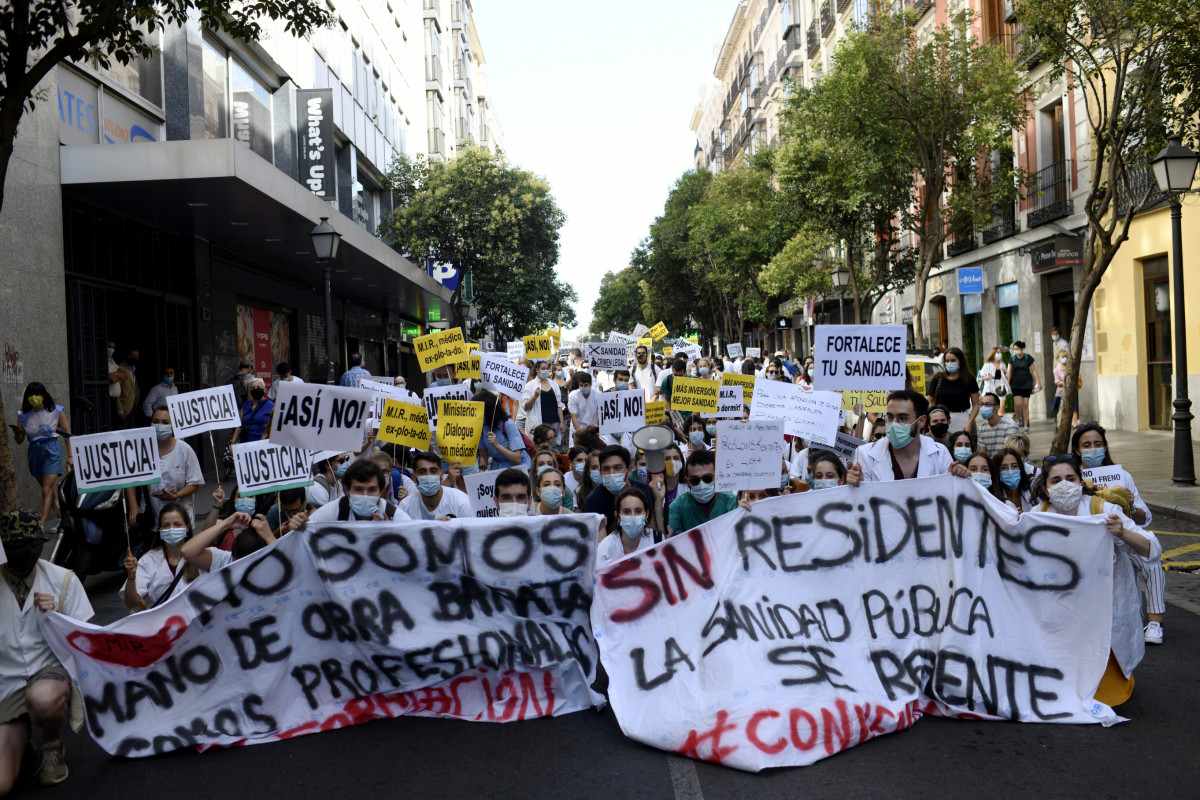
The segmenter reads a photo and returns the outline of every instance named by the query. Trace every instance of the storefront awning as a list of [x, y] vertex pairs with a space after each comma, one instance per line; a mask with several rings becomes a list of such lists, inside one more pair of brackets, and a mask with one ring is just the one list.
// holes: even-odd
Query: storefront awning
[[283, 280], [306, 286], [323, 286], [323, 272], [312, 251], [309, 233], [321, 216], [327, 216], [342, 238], [332, 277], [334, 294], [422, 322], [452, 319], [451, 292], [424, 271], [264, 159], [231, 139], [60, 147], [61, 179], [65, 192], [176, 234], [193, 235], [254, 262]]

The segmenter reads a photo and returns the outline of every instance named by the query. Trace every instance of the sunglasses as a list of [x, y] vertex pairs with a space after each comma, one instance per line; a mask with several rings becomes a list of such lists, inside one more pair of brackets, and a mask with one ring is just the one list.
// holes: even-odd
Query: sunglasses
[[694, 487], [698, 486], [702, 482], [712, 484], [716, 477], [712, 475], [706, 475], [704, 476], [692, 476], [687, 479], [689, 486]]
[[1076, 463], [1075, 455], [1068, 453], [1047, 456], [1043, 460], [1043, 471], [1055, 464], [1062, 463]]

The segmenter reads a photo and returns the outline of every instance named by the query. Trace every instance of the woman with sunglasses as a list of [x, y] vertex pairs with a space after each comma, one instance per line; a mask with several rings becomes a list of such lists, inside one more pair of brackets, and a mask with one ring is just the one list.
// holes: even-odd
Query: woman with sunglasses
[[[1152, 522], [1152, 514], [1144, 502], [1131, 475], [1114, 463], [1107, 441], [1105, 429], [1096, 422], [1088, 422], [1076, 428], [1072, 435], [1071, 450], [1090, 474], [1086, 476], [1092, 480], [1094, 490], [1102, 494], [1113, 488], [1122, 488], [1130, 500], [1126, 509], [1123, 497], [1113, 497], [1134, 522], [1144, 527]], [[1140, 574], [1146, 585], [1147, 624], [1144, 633], [1146, 643], [1161, 644], [1163, 640], [1163, 626], [1165, 611], [1165, 573], [1160, 562], [1156, 561]]]
[[1033, 475], [1033, 471], [1027, 467], [1020, 452], [1010, 447], [1005, 447], [994, 454], [993, 460], [1000, 483], [999, 496], [1021, 513], [1032, 510], [1033, 503], [1030, 491]]
[[1108, 665], [1095, 696], [1097, 700], [1113, 707], [1128, 699], [1133, 687], [1132, 672], [1144, 655], [1145, 643], [1141, 623], [1141, 598], [1134, 565], [1141, 561], [1148, 566], [1160, 559], [1162, 548], [1154, 534], [1133, 523], [1118, 506], [1093, 495], [1093, 490], [1084, 486], [1081, 464], [1072, 453], [1048, 456], [1043, 463], [1043, 473], [1033, 486], [1034, 497], [1042, 501], [1039, 510], [1069, 516], [1098, 516], [1104, 519], [1114, 547], [1113, 566], [1111, 650]]

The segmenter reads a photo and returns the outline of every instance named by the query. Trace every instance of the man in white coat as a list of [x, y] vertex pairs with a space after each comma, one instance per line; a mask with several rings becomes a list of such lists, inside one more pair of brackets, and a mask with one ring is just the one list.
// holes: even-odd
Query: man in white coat
[[857, 450], [857, 461], [847, 473], [846, 484], [856, 486], [865, 481], [891, 481], [951, 473], [963, 477], [970, 476], [966, 466], [955, 461], [947, 449], [930, 438], [918, 434], [925, 424], [928, 411], [928, 402], [925, 397], [911, 390], [901, 390], [890, 393], [887, 399], [887, 436], [869, 445], [864, 445]]

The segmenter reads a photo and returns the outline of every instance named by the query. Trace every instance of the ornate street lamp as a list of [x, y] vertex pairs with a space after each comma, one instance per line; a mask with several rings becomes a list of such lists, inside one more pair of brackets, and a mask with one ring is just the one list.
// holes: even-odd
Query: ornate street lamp
[[322, 264], [324, 273], [325, 315], [326, 383], [331, 384], [335, 383], [335, 370], [333, 358], [333, 324], [332, 313], [331, 268], [337, 252], [341, 236], [329, 222], [328, 217], [321, 217], [319, 223], [309, 234], [318, 263]]
[[838, 289], [839, 295], [839, 324], [844, 324], [843, 303], [845, 287], [849, 284], [850, 272], [846, 269], [844, 265], [839, 265], [839, 267], [831, 273], [831, 276], [834, 287]]

